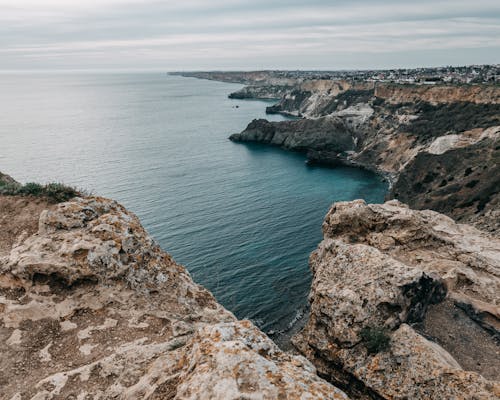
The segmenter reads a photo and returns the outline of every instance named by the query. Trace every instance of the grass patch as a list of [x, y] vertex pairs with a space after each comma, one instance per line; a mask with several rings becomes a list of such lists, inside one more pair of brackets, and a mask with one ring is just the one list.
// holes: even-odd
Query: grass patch
[[485, 128], [500, 124], [500, 104], [477, 104], [469, 102], [462, 102], [446, 103], [434, 105], [426, 102], [421, 102], [417, 104], [417, 119], [402, 127], [403, 130], [417, 135], [423, 138], [433, 138], [452, 133], [458, 133], [475, 128]]
[[360, 335], [363, 343], [367, 350], [369, 354], [375, 354], [387, 350], [390, 346], [390, 337], [386, 329], [378, 327], [366, 327], [361, 330]]
[[44, 185], [36, 183], [30, 182], [23, 185], [18, 183], [4, 182], [0, 180], [0, 195], [13, 195], [26, 196], [43, 197], [54, 203], [64, 202], [81, 194], [75, 188], [58, 183], [51, 183]]

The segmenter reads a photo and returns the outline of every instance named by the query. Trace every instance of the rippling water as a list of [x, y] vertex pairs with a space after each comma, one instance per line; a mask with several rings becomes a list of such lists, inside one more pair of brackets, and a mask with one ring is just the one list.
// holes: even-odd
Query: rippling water
[[[386, 186], [371, 173], [349, 168], [326, 169], [305, 167], [304, 156], [264, 146], [235, 144], [226, 139], [230, 134], [241, 131], [252, 118], [265, 117], [265, 101], [229, 100], [226, 95], [242, 86], [238, 85], [156, 74], [5, 74], [0, 76], [0, 171], [10, 174], [20, 181], [62, 181], [116, 199], [138, 215], [147, 229], [177, 261], [187, 266], [196, 281], [210, 289], [221, 303], [241, 318], [250, 318], [266, 331], [287, 329], [305, 307], [310, 281], [307, 258], [321, 239], [321, 223], [332, 201], [363, 198], [370, 202], [382, 202]], [[279, 116], [266, 116], [276, 121], [284, 118]]]

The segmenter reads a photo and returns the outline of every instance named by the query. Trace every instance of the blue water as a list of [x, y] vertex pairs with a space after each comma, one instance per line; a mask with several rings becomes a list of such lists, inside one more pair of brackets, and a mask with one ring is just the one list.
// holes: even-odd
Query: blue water
[[[60, 181], [116, 199], [138, 215], [146, 228], [177, 261], [187, 266], [195, 280], [210, 289], [221, 303], [241, 318], [250, 318], [265, 330], [283, 330], [289, 327], [306, 304], [310, 281], [308, 258], [321, 239], [321, 221], [333, 201], [363, 198], [370, 202], [382, 202], [386, 187], [379, 178], [368, 172], [349, 168], [330, 169], [305, 167], [304, 156], [265, 146], [236, 144], [227, 139], [230, 134], [241, 131], [254, 118], [265, 117], [265, 102], [230, 100], [226, 95], [242, 86], [152, 73], [144, 74], [38, 74], [0, 75], [0, 171], [10, 174], [20, 181]], [[276, 121], [284, 118], [280, 116], [266, 116]]]

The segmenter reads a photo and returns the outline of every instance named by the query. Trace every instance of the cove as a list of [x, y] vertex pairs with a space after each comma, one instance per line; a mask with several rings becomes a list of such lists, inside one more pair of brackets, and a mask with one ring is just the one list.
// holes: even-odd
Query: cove
[[304, 313], [310, 282], [308, 257], [322, 238], [321, 228], [322, 220], [333, 202], [362, 198], [369, 202], [382, 202], [387, 188], [382, 180], [370, 172], [349, 168], [306, 167], [305, 156], [266, 146], [231, 143], [228, 135], [242, 131], [253, 118], [284, 119], [280, 116], [265, 116], [266, 101], [228, 100], [227, 95], [242, 86], [155, 73], [121, 74], [40, 74], [0, 74], [0, 103], [4, 116], [0, 121], [0, 170], [22, 181], [61, 181], [115, 199], [137, 214], [146, 228], [165, 250], [188, 269], [196, 281], [211, 290], [219, 301], [240, 318], [250, 318], [266, 332], [287, 332]]

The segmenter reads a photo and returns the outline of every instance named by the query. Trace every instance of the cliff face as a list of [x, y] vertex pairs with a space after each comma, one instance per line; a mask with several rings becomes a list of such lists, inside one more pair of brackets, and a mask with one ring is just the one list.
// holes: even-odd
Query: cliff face
[[382, 98], [393, 104], [398, 104], [422, 101], [428, 102], [432, 104], [460, 102], [470, 102], [478, 104], [496, 104], [500, 103], [500, 87], [495, 85], [411, 85], [405, 86], [393, 84], [378, 84], [375, 89], [375, 96]]
[[368, 205], [359, 201], [334, 204], [323, 223], [324, 239], [310, 258], [313, 281], [310, 297], [311, 311], [309, 320], [303, 331], [295, 337], [294, 343], [317, 367], [321, 375], [340, 387], [349, 388], [358, 398], [425, 399], [494, 399], [500, 396], [499, 372], [500, 296], [500, 241], [466, 225], [458, 225], [446, 216], [430, 211], [413, 211], [395, 200], [382, 205]]
[[[330, 114], [338, 108], [342, 108], [346, 105], [348, 101], [352, 104], [356, 104], [360, 102], [365, 101], [373, 96], [375, 84], [368, 82], [358, 82], [323, 80], [307, 80], [296, 85], [294, 89], [287, 94], [275, 105], [267, 108], [267, 113], [281, 113], [286, 115], [299, 116], [311, 118], [323, 116]], [[355, 97], [357, 101], [352, 101]]]
[[371, 97], [375, 97], [393, 105], [407, 105], [413, 103], [425, 102], [432, 105], [460, 103], [487, 104], [500, 104], [500, 86], [494, 85], [405, 85], [389, 83], [359, 82], [323, 80], [306, 80], [296, 83], [293, 91], [286, 95], [275, 105], [267, 109], [272, 113], [281, 113], [307, 117], [315, 117], [325, 115], [333, 111], [338, 107], [342, 107], [362, 102], [366, 103]]
[[2, 229], [0, 256], [0, 399], [24, 399], [114, 398], [127, 399], [235, 399], [248, 398], [271, 399], [347, 399], [341, 391], [316, 376], [314, 367], [305, 358], [284, 353], [266, 336], [248, 321], [240, 321], [216, 302], [209, 292], [192, 281], [188, 273], [157, 245], [143, 229], [137, 217], [112, 200], [96, 197], [78, 198], [54, 206], [41, 199], [0, 196], [0, 218]]
[[[313, 120], [305, 120], [277, 122], [270, 122], [264, 119], [252, 121], [244, 132], [240, 134], [235, 134], [230, 137], [231, 140], [239, 142], [257, 142], [279, 146], [289, 150], [299, 151], [316, 150], [325, 150], [337, 152], [347, 150], [353, 150], [356, 146], [356, 139], [345, 125], [341, 119], [334, 117], [326, 117]], [[334, 136], [329, 133], [333, 131], [337, 132]]]
[[266, 84], [264, 85], [252, 85], [246, 86], [239, 90], [230, 94], [228, 97], [234, 99], [270, 99], [274, 100], [282, 98], [284, 96], [292, 90], [293, 86], [283, 85], [274, 85]]
[[344, 164], [362, 167], [378, 172], [387, 178], [391, 185], [389, 197], [399, 199], [418, 209], [430, 208], [493, 232], [500, 230], [499, 203], [500, 149], [497, 144], [500, 133], [500, 87], [494, 86], [408, 86], [359, 84], [355, 87], [339, 81], [332, 81], [329, 85], [319, 80], [316, 86], [311, 82], [305, 82], [267, 111], [306, 116], [301, 120], [272, 123], [262, 120], [252, 122], [243, 132], [231, 136], [231, 140], [263, 142], [306, 153], [310, 162], [332, 165]]

